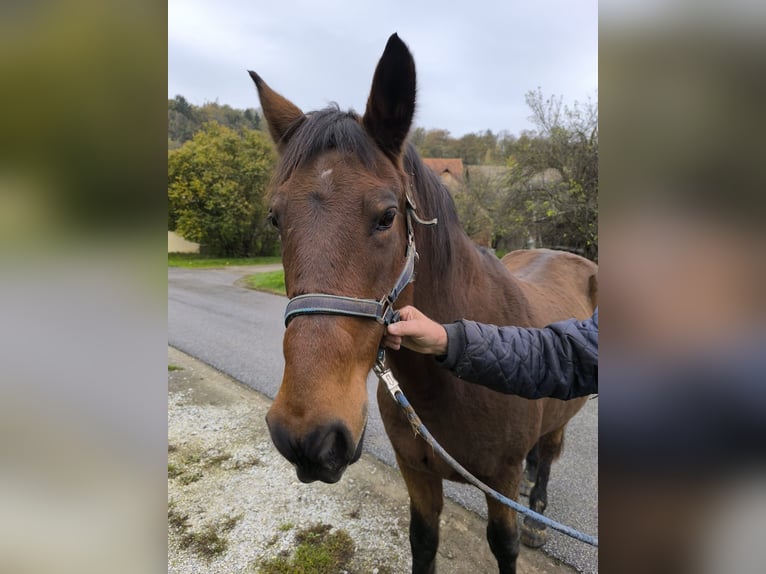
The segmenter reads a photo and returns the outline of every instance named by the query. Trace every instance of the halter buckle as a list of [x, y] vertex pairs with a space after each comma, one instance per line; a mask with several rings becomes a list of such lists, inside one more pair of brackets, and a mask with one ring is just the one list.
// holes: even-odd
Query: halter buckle
[[393, 398], [396, 400], [396, 394], [402, 392], [399, 385], [391, 370], [385, 364], [385, 350], [381, 347], [378, 352], [378, 356], [376, 361], [373, 366], [373, 370], [377, 377], [386, 384], [387, 389]]

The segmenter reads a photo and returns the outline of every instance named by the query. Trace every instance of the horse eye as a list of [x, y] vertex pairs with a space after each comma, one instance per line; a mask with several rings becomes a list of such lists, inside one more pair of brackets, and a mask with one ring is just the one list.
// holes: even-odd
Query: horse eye
[[390, 228], [393, 224], [396, 214], [396, 209], [390, 209], [385, 212], [378, 222], [377, 229], [382, 231]]

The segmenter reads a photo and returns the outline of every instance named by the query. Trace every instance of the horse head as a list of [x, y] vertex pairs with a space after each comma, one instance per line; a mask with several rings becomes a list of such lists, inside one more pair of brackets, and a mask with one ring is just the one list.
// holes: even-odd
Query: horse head
[[[399, 278], [408, 253], [407, 194], [409, 178], [402, 168], [403, 150], [415, 107], [415, 70], [413, 57], [395, 33], [389, 40], [375, 72], [364, 116], [332, 108], [308, 114], [274, 91], [255, 72], [250, 72], [258, 91], [264, 116], [280, 156], [270, 190], [270, 220], [280, 231], [287, 295], [292, 299], [301, 295], [320, 294], [376, 300], [386, 297]], [[295, 467], [300, 481], [337, 482], [347, 467], [360, 457], [367, 416], [366, 378], [373, 364], [385, 326], [369, 318], [308, 313], [296, 314], [287, 324], [283, 344], [285, 366], [281, 386], [266, 419], [275, 446]], [[406, 289], [399, 303], [411, 301], [411, 289]]]

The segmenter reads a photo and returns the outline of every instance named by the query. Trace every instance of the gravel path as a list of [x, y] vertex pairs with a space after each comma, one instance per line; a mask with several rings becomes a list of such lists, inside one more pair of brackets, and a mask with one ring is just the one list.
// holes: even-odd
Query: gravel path
[[[410, 557], [407, 533], [408, 515], [406, 490], [397, 472], [368, 454], [349, 468], [338, 484], [313, 483], [308, 486], [297, 481], [293, 469], [272, 446], [264, 420], [270, 400], [176, 349], [168, 348], [168, 364], [176, 369], [168, 372], [168, 502], [169, 506], [168, 571], [173, 574], [258, 572], [260, 563], [278, 555], [289, 555], [296, 545], [296, 532], [319, 522], [347, 531], [354, 543], [354, 556], [346, 571], [350, 574], [410, 572]], [[494, 573], [498, 570], [484, 538], [485, 522], [475, 514], [448, 500], [442, 515], [441, 542], [437, 560], [439, 574]], [[522, 548], [518, 570], [527, 573], [571, 573], [575, 571], [542, 552]], [[188, 542], [192, 535], [214, 531], [221, 542], [209, 556]]]

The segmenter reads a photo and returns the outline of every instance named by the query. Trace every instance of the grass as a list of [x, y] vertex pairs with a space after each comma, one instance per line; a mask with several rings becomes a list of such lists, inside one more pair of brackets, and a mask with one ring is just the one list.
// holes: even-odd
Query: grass
[[174, 463], [168, 462], [168, 478], [172, 479], [177, 478], [185, 472], [183, 468]]
[[261, 574], [336, 574], [346, 569], [354, 554], [354, 542], [345, 530], [338, 530], [332, 531], [332, 525], [318, 523], [297, 532], [295, 538], [298, 545], [291, 558], [280, 556], [261, 563], [257, 571]]
[[190, 484], [196, 482], [202, 478], [203, 474], [199, 471], [181, 471], [176, 477], [181, 484], [185, 486]]
[[[185, 486], [198, 481], [204, 476], [198, 467], [201, 461], [201, 457], [199, 453], [191, 452], [180, 457], [176, 456], [174, 461], [168, 461], [168, 478], [176, 480], [181, 484]], [[176, 452], [177, 448], [169, 449], [169, 452]]]
[[168, 521], [170, 526], [179, 530], [184, 531], [190, 528], [188, 520], [190, 519], [187, 514], [181, 512], [176, 508], [176, 504], [173, 502], [168, 502]]
[[212, 558], [225, 552], [228, 546], [228, 541], [225, 535], [232, 530], [243, 517], [243, 514], [225, 517], [218, 522], [209, 523], [197, 531], [193, 530], [187, 514], [178, 510], [175, 503], [171, 502], [168, 506], [168, 523], [180, 536], [179, 541], [182, 548], [190, 550], [206, 558]]
[[226, 538], [222, 536], [214, 525], [208, 525], [199, 531], [188, 531], [183, 534], [180, 541], [182, 548], [187, 548], [205, 557], [210, 558], [222, 554], [228, 548], [228, 542]]
[[168, 372], [183, 370], [183, 368], [179, 366], [172, 364], [168, 364]]
[[282, 262], [280, 257], [222, 258], [218, 258], [191, 253], [168, 253], [168, 267], [174, 267], [197, 268], [207, 268], [222, 267], [244, 265], [254, 265], [277, 264]]
[[284, 275], [283, 269], [278, 271], [258, 273], [249, 275], [244, 278], [246, 286], [252, 289], [269, 292], [280, 295], [286, 295]]

